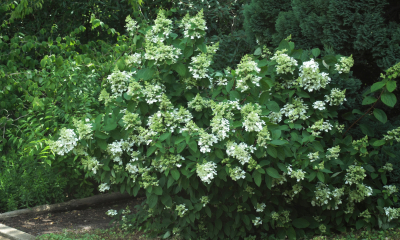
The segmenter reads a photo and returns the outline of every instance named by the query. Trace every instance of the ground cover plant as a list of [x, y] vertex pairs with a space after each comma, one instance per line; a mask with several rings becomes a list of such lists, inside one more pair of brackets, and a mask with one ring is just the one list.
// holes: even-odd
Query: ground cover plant
[[[108, 190], [126, 192], [136, 195], [140, 188], [146, 189], [147, 200], [135, 215], [110, 209], [108, 215], [123, 216], [121, 221], [123, 229], [139, 229], [149, 231], [152, 236], [213, 239], [221, 238], [238, 239], [281, 239], [287, 236], [292, 239], [338, 231], [378, 227], [384, 229], [396, 226], [399, 212], [392, 204], [398, 200], [393, 194], [397, 187], [387, 185], [387, 173], [392, 170], [392, 165], [380, 160], [381, 147], [399, 140], [399, 129], [389, 130], [382, 139], [366, 137], [354, 140], [347, 130], [360, 127], [356, 124], [345, 126], [338, 121], [337, 109], [346, 101], [346, 90], [337, 88], [330, 76], [347, 80], [353, 62], [352, 56], [327, 55], [319, 59], [320, 49], [304, 50], [296, 49], [290, 37], [282, 41], [277, 49], [259, 48], [253, 55], [245, 55], [235, 69], [229, 68], [218, 71], [213, 70], [213, 56], [218, 49], [218, 43], [206, 44], [204, 38], [206, 26], [201, 11], [195, 16], [186, 15], [181, 21], [173, 23], [161, 10], [153, 25], [140, 24], [127, 17], [126, 53], [104, 83], [99, 99], [105, 106], [104, 113], [92, 118], [82, 118], [69, 127], [61, 129], [59, 136], [48, 144], [56, 154], [78, 154], [88, 174], [101, 183], [100, 191]], [[366, 96], [363, 104], [372, 106], [366, 113], [372, 114], [379, 122], [386, 122], [386, 113], [375, 106], [378, 101], [392, 108], [397, 100], [392, 92], [396, 89], [395, 79], [399, 71], [397, 64], [386, 71], [379, 83], [373, 85], [369, 92], [380, 91], [380, 98]]]

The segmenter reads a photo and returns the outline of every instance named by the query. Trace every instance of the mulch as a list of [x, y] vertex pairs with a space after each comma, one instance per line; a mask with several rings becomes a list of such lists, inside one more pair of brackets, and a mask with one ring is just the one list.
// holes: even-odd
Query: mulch
[[132, 199], [128, 199], [89, 206], [84, 209], [80, 209], [63, 212], [54, 212], [31, 214], [24, 214], [14, 217], [1, 220], [0, 223], [35, 236], [51, 233], [62, 233], [64, 229], [66, 229], [77, 232], [81, 232], [96, 229], [108, 229], [113, 227], [116, 223], [110, 224], [112, 217], [107, 216], [106, 213], [109, 209], [119, 210], [120, 209], [124, 209], [128, 206], [133, 213], [136, 205], [140, 205], [145, 198], [134, 198]]

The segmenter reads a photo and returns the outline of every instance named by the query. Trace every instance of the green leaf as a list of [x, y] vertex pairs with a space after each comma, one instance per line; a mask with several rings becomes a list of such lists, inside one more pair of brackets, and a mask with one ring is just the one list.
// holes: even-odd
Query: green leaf
[[313, 171], [313, 173], [312, 171], [308, 177], [309, 181], [310, 182], [316, 177], [317, 173], [318, 172]]
[[342, 171], [338, 172], [337, 172], [331, 175], [331, 178], [333, 178], [339, 175]]
[[277, 157], [277, 152], [276, 148], [272, 146], [268, 146], [267, 151], [267, 153], [271, 156], [275, 158]]
[[230, 81], [229, 81], [226, 87], [226, 91], [229, 92], [232, 88], [234, 84], [234, 82], [236, 81], [232, 80]]
[[193, 52], [193, 48], [189, 46], [186, 46], [183, 52], [185, 58], [190, 58], [188, 57], [192, 56]]
[[393, 106], [395, 105], [397, 101], [396, 96], [392, 93], [391, 93], [386, 92], [382, 94], [381, 99], [384, 104], [391, 107], [395, 107]]
[[287, 231], [287, 235], [289, 240], [294, 240], [298, 239], [296, 237], [296, 233], [293, 227], [290, 227]]
[[387, 89], [389, 92], [393, 92], [396, 88], [396, 81], [388, 81], [386, 84]]
[[386, 185], [387, 183], [387, 178], [385, 174], [386, 173], [381, 173], [381, 179], [383, 184]]
[[171, 137], [171, 132], [167, 132], [169, 133], [165, 133], [161, 135], [159, 139], [161, 142]]
[[254, 181], [257, 186], [260, 187], [262, 181], [261, 174], [260, 172], [256, 171], [254, 171], [253, 174]]
[[163, 192], [162, 187], [158, 186], [154, 186], [156, 187], [153, 187], [153, 192], [157, 195], [162, 195]]
[[320, 49], [319, 48], [315, 48], [311, 50], [312, 54], [316, 57], [318, 57], [320, 54]]
[[153, 153], [154, 153], [157, 148], [157, 146], [152, 146], [148, 148], [146, 155], [148, 157]]
[[104, 131], [111, 131], [117, 128], [118, 124], [114, 122], [110, 122], [110, 120], [104, 128]]
[[171, 236], [171, 232], [169, 231], [168, 231], [163, 235], [163, 239], [166, 239]]
[[253, 55], [257, 56], [261, 55], [262, 51], [261, 47], [259, 47], [254, 51]]
[[239, 100], [241, 100], [241, 96], [239, 92], [235, 91], [231, 91], [230, 94], [230, 100], [234, 101]]
[[215, 152], [216, 156], [221, 159], [225, 158], [224, 157], [224, 154], [223, 153], [220, 149], [216, 149]]
[[325, 180], [324, 174], [322, 172], [318, 172], [317, 175], [317, 177], [323, 184]]
[[168, 194], [166, 194], [161, 197], [161, 202], [166, 206], [171, 207], [172, 205], [172, 199], [170, 195]]
[[147, 202], [149, 206], [149, 208], [154, 208], [156, 205], [158, 201], [158, 195], [152, 194], [148, 199], [147, 197]]
[[177, 148], [177, 153], [178, 153], [182, 152], [185, 148], [186, 147], [186, 143], [184, 142], [183, 142], [179, 144]]
[[211, 219], [212, 213], [209, 207], [207, 206], [206, 205], [205, 210], [206, 213]]
[[198, 148], [197, 147], [197, 143], [195, 141], [191, 141], [189, 144], [190, 149], [191, 149], [195, 152], [197, 152]]
[[387, 142], [383, 139], [379, 140], [378, 140], [372, 143], [372, 146], [378, 147], [383, 145]]
[[266, 105], [268, 109], [274, 112], [279, 112], [280, 110], [280, 108], [278, 104], [274, 101], [268, 101], [270, 102], [266, 103]]
[[151, 79], [154, 73], [155, 73], [155, 69], [151, 68], [146, 68], [139, 70], [136, 76], [138, 77], [136, 78], [143, 79], [145, 81]]
[[374, 132], [373, 129], [368, 126], [364, 124], [361, 124], [359, 125], [362, 132], [364, 134], [368, 136], [372, 137], [374, 136]]
[[259, 100], [259, 104], [261, 105], [265, 105], [267, 102], [269, 97], [269, 93], [267, 92], [263, 92], [260, 97]]
[[94, 135], [96, 137], [102, 139], [108, 139], [109, 137], [109, 135], [105, 134], [106, 133], [96, 131]]
[[385, 85], [385, 83], [381, 81], [379, 82], [374, 83], [371, 87], [371, 92], [377, 91], [378, 90], [384, 87]]
[[97, 139], [96, 141], [98, 146], [103, 150], [106, 150], [108, 145], [107, 144], [106, 140], [104, 139]]
[[180, 177], [180, 174], [179, 170], [175, 169], [172, 169], [171, 172], [172, 177], [177, 181]]
[[282, 40], [279, 45], [278, 47], [278, 51], [279, 50], [287, 49], [288, 52], [286, 53], [290, 53], [291, 49], [290, 50], [290, 46], [287, 40]]
[[279, 178], [281, 177], [276, 169], [275, 169], [271, 167], [270, 167], [266, 169], [267, 174], [272, 177], [275, 178]]
[[205, 43], [203, 43], [196, 46], [204, 53], [207, 53], [207, 48]]
[[181, 63], [176, 63], [178, 64], [174, 64], [172, 67], [172, 69], [173, 69], [181, 76], [185, 76], [187, 71], [187, 69], [186, 65], [185, 65]]
[[306, 219], [302, 218], [298, 218], [294, 220], [293, 219], [292, 223], [294, 227], [299, 228], [307, 228], [310, 224]]
[[361, 219], [357, 221], [356, 224], [356, 229], [358, 230], [363, 227], [364, 227], [365, 223], [365, 221]]
[[302, 90], [296, 92], [296, 93], [299, 97], [306, 98], [310, 98], [310, 95], [304, 91], [300, 91]]
[[367, 96], [369, 97], [364, 98], [362, 104], [363, 105], [368, 105], [373, 103], [377, 101], [377, 100], [376, 98], [372, 96]]
[[384, 111], [380, 109], [375, 108], [373, 112], [374, 116], [381, 122], [385, 124], [387, 121], [387, 117]]
[[369, 165], [365, 165], [364, 168], [365, 169], [370, 172], [375, 172], [375, 171], [374, 167], [368, 164]]

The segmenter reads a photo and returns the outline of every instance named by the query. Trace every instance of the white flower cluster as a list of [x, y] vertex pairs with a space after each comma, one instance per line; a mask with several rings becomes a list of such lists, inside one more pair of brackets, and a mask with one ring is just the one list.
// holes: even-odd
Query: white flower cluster
[[312, 131], [312, 135], [315, 136], [319, 136], [321, 133], [323, 131], [327, 132], [332, 129], [333, 126], [327, 121], [324, 122], [322, 118], [321, 120], [317, 121], [310, 127]]
[[168, 39], [169, 35], [172, 31], [172, 21], [166, 18], [165, 13], [164, 11], [160, 11], [158, 14], [153, 26], [152, 27], [146, 34], [146, 40], [152, 43], [156, 43], [163, 42], [167, 37]]
[[81, 120], [73, 119], [73, 124], [76, 129], [78, 133], [78, 139], [93, 139], [92, 123], [87, 123], [85, 124], [83, 120]]
[[203, 14], [203, 10], [202, 10], [194, 17], [190, 17], [189, 13], [183, 18], [181, 23], [180, 26], [184, 28], [184, 37], [192, 39], [199, 38], [203, 37], [205, 34], [205, 30], [207, 29]]
[[56, 141], [49, 141], [49, 146], [52, 151], [59, 155], [63, 155], [69, 152], [75, 148], [73, 147], [77, 146], [77, 144], [78, 138], [77, 138], [75, 133], [74, 133], [73, 129], [69, 129], [63, 128], [60, 131], [60, 138]]
[[383, 166], [383, 170], [385, 170], [389, 172], [392, 172], [393, 170], [393, 164], [389, 163], [387, 163]]
[[290, 190], [285, 190], [282, 194], [282, 195], [288, 197], [284, 199], [287, 201], [285, 202], [290, 203], [292, 200], [293, 202], [294, 197], [299, 193], [300, 193], [303, 188], [304, 187], [299, 184], [296, 184], [292, 186], [292, 190], [288, 191]]
[[307, 155], [310, 160], [310, 162], [314, 162], [315, 160], [319, 159], [319, 152], [317, 152], [311, 153], [311, 152]]
[[210, 184], [212, 179], [214, 179], [214, 176], [218, 174], [217, 173], [216, 171], [217, 165], [213, 162], [208, 162], [201, 164], [197, 164], [196, 172], [199, 177], [200, 177], [201, 181], [205, 182], [209, 184]]
[[101, 192], [105, 192], [105, 191], [110, 189], [110, 185], [106, 184], [107, 183], [103, 183], [99, 185], [99, 191]]
[[208, 57], [206, 53], [202, 53], [200, 54], [192, 57], [191, 62], [189, 68], [189, 70], [192, 74], [193, 78], [198, 79], [204, 78], [208, 78], [210, 76], [206, 73], [208, 72], [208, 68], [211, 64], [211, 60], [210, 57]]
[[137, 166], [130, 163], [127, 163], [126, 167], [126, 171], [127, 171], [131, 174], [135, 174], [139, 173], [139, 170]]
[[129, 55], [126, 59], [125, 62], [127, 66], [136, 66], [140, 65], [142, 61], [142, 57], [140, 53], [134, 53], [133, 55]]
[[165, 92], [165, 86], [161, 84], [150, 84], [146, 82], [145, 85], [145, 89], [143, 89], [143, 94], [144, 94], [146, 98], [146, 102], [149, 104], [152, 104], [156, 102], [161, 102], [162, 98], [162, 96]]
[[281, 120], [282, 122], [282, 111], [276, 112], [272, 112], [272, 110], [268, 116], [268, 118], [269, 118], [271, 122], [276, 124], [280, 122]]
[[350, 68], [354, 65], [354, 61], [351, 54], [351, 56], [346, 58], [347, 57], [341, 57], [339, 61], [340, 63], [335, 64], [335, 70], [336, 70], [340, 73], [338, 74], [344, 73], [348, 73], [350, 72]]
[[373, 189], [370, 187], [363, 184], [356, 184], [356, 190], [350, 191], [349, 194], [349, 202], [360, 202], [365, 199], [365, 197], [371, 196], [373, 192]]
[[342, 91], [341, 91], [337, 88], [333, 88], [330, 95], [325, 95], [326, 100], [324, 101], [326, 102], [330, 102], [329, 105], [331, 106], [335, 106], [342, 105], [344, 101], [347, 101], [345, 97], [345, 95], [346, 89]]
[[276, 51], [274, 55], [271, 59], [271, 60], [275, 60], [277, 62], [276, 69], [277, 73], [280, 74], [292, 73], [292, 75], [295, 68], [294, 66], [297, 66], [298, 64], [296, 60], [292, 57], [289, 57], [285, 52], [288, 50], [286, 49], [285, 49], [281, 51], [280, 50]]
[[394, 193], [398, 192], [398, 190], [396, 186], [394, 185], [386, 185], [382, 188], [385, 188], [387, 193], [389, 196]]
[[249, 55], [245, 55], [242, 59], [240, 63], [239, 63], [235, 72], [236, 72], [237, 78], [237, 83], [236, 87], [242, 90], [240, 91], [243, 92], [249, 89], [249, 87], [247, 83], [247, 81], [249, 81], [256, 86], [260, 86], [259, 83], [261, 77], [258, 77], [256, 74], [260, 72], [260, 68], [257, 67], [257, 63], [254, 61], [252, 59]]
[[110, 154], [113, 159], [113, 161], [121, 165], [123, 164], [121, 157], [123, 153], [123, 151], [131, 151], [132, 148], [134, 144], [133, 142], [129, 142], [122, 139], [120, 141], [116, 141], [110, 144], [108, 144], [107, 148], [107, 152]]
[[209, 101], [206, 100], [202, 98], [200, 94], [197, 94], [192, 100], [188, 102], [188, 107], [194, 109], [195, 111], [200, 112], [204, 109], [202, 108], [207, 108], [209, 105]]
[[288, 103], [279, 111], [287, 117], [289, 118], [290, 122], [293, 122], [299, 119], [305, 120], [309, 118], [310, 117], [306, 115], [306, 111], [308, 108], [308, 107], [304, 102], [302, 98], [298, 98], [296, 97], [292, 99], [292, 103]]
[[259, 204], [261, 203], [257, 203], [257, 206], [253, 208], [257, 209], [256, 210], [256, 212], [263, 212], [266, 206], [266, 204], [264, 203]]
[[262, 147], [267, 148], [267, 145], [270, 140], [271, 142], [270, 134], [267, 126], [264, 126], [262, 130], [258, 133], [257, 144]]
[[210, 125], [212, 128], [212, 133], [216, 134], [216, 137], [220, 140], [222, 140], [228, 137], [228, 132], [229, 134], [230, 128], [229, 121], [226, 119], [219, 116], [216, 116], [212, 118]]
[[327, 149], [329, 153], [327, 154], [326, 155], [326, 159], [327, 157], [330, 161], [331, 158], [333, 158], [337, 159], [339, 156], [340, 151], [340, 147], [338, 144], [337, 146], [330, 148]]
[[126, 72], [124, 71], [122, 72], [117, 69], [114, 72], [107, 77], [108, 82], [111, 86], [111, 90], [114, 98], [118, 97], [120, 95], [128, 90], [128, 85], [132, 76], [136, 72]]
[[138, 28], [137, 24], [138, 23], [134, 20], [128, 15], [126, 18], [126, 22], [127, 24], [125, 26], [130, 36], [133, 36], [134, 35], [134, 31]]
[[292, 166], [290, 165], [286, 168], [288, 169], [288, 173], [287, 174], [292, 178], [296, 178], [298, 183], [300, 180], [304, 180], [305, 174], [307, 172], [300, 170], [302, 169], [298, 169], [294, 171], [292, 170]]
[[313, 103], [313, 108], [315, 109], [319, 109], [321, 111], [326, 109], [325, 106], [325, 102], [323, 101], [317, 101]]
[[245, 176], [246, 172], [238, 166], [237, 166], [233, 169], [231, 169], [229, 170], [230, 176], [232, 179], [232, 180], [236, 181], [240, 179], [245, 179]]
[[226, 152], [228, 156], [233, 157], [239, 160], [239, 162], [243, 165], [249, 162], [251, 158], [252, 158], [250, 153], [253, 153], [256, 148], [252, 146], [248, 146], [247, 144], [242, 142], [243, 143], [238, 144], [230, 141], [226, 143]]
[[200, 200], [203, 205], [204, 208], [209, 202], [209, 200], [208, 196], [202, 196], [200, 199]]
[[341, 189], [335, 188], [332, 192], [327, 185], [321, 182], [318, 182], [316, 186], [315, 196], [312, 201], [311, 204], [314, 206], [320, 206], [327, 205], [329, 201], [333, 199], [335, 202], [335, 206], [332, 208], [329, 204], [327, 207], [328, 210], [338, 209], [338, 205], [342, 203], [341, 196], [345, 195], [344, 194], [344, 188], [339, 188]]
[[131, 128], [135, 130], [136, 130], [136, 126], [140, 126], [142, 122], [141, 122], [139, 114], [129, 112], [128, 110], [123, 117], [122, 119], [124, 124], [125, 124], [125, 130], [129, 130], [127, 129]]
[[389, 222], [394, 219], [397, 219], [400, 215], [400, 208], [395, 209], [395, 208], [388, 207], [384, 207], [384, 209], [385, 213], [388, 218], [388, 222]]
[[400, 127], [397, 128], [392, 130], [391, 130], [387, 132], [387, 135], [384, 135], [384, 140], [389, 141], [397, 140], [395, 141], [400, 142]]
[[146, 60], [153, 60], [155, 61], [155, 65], [160, 66], [161, 64], [160, 62], [166, 61], [168, 64], [169, 60], [171, 64], [172, 64], [176, 63], [181, 53], [181, 50], [172, 46], [167, 45], [163, 44], [165, 43], [159, 42], [155, 44], [146, 42], [145, 49], [146, 52], [144, 56]]
[[218, 138], [215, 135], [206, 133], [204, 130], [201, 130], [200, 133], [200, 137], [198, 143], [199, 148], [200, 146], [200, 152], [204, 153], [212, 151], [211, 150], [211, 148], [210, 148], [213, 144], [218, 142]]
[[254, 226], [262, 225], [262, 221], [260, 217], [256, 217], [253, 221], [252, 219], [252, 223], [254, 224]]
[[330, 83], [331, 79], [328, 75], [330, 75], [328, 73], [320, 72], [318, 63], [314, 61], [314, 59], [309, 60], [311, 61], [304, 62], [302, 66], [300, 66], [300, 70], [299, 77], [297, 80], [300, 86], [309, 91], [309, 92], [313, 92], [314, 90], [318, 91], [322, 88], [324, 88]]
[[183, 217], [188, 210], [189, 209], [187, 209], [185, 204], [181, 204], [177, 205], [175, 210], [178, 211], [178, 216]]
[[94, 157], [91, 157], [87, 156], [87, 158], [82, 160], [82, 164], [87, 167], [88, 170], [93, 172], [93, 174], [96, 174], [99, 166], [103, 166], [103, 164], [100, 164], [98, 160]]
[[210, 105], [214, 115], [223, 117], [227, 119], [233, 119], [234, 114], [231, 112], [235, 110], [240, 110], [241, 108], [238, 101], [232, 101], [228, 100], [228, 101], [216, 103], [212, 101], [210, 101]]
[[241, 112], [242, 116], [244, 120], [243, 125], [244, 126], [246, 131], [248, 132], [257, 131], [255, 132], [260, 132], [265, 124], [265, 122], [260, 118], [259, 114], [261, 114], [261, 110], [260, 106], [256, 103], [254, 104], [248, 103], [242, 107]]
[[118, 211], [116, 210], [111, 209], [107, 211], [106, 214], [106, 215], [111, 216], [109, 217], [115, 216], [119, 213], [116, 212]]
[[360, 182], [366, 177], [365, 170], [362, 166], [351, 165], [346, 171], [347, 171], [345, 178], [345, 184], [350, 184], [348, 185], [357, 184]]

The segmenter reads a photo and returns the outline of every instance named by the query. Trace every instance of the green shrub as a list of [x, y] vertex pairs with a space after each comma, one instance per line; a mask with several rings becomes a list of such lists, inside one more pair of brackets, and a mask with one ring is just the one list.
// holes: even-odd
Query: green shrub
[[[204, 44], [205, 26], [201, 11], [194, 17], [186, 16], [178, 25], [181, 30], [177, 30], [161, 11], [153, 26], [140, 25], [128, 18], [129, 41], [128, 51], [132, 53], [124, 58], [126, 65], [120, 65], [109, 75], [98, 100], [105, 102], [105, 112], [88, 121], [83, 118], [72, 127], [61, 129], [59, 139], [48, 144], [56, 154], [75, 154], [80, 157], [88, 175], [101, 182], [100, 190], [125, 191], [136, 196], [140, 188], [146, 191], [146, 201], [136, 214], [123, 218], [124, 227], [140, 228], [165, 237], [180, 236], [186, 239], [253, 239], [257, 236], [266, 239], [282, 239], [287, 236], [291, 239], [334, 231], [345, 231], [349, 228], [379, 227], [386, 229], [396, 225], [400, 210], [392, 208], [391, 194], [397, 190], [391, 186], [385, 187], [390, 166], [376, 160], [376, 168], [368, 164], [380, 154], [383, 145], [398, 140], [399, 128], [382, 139], [370, 138], [353, 139], [338, 121], [337, 109], [346, 101], [346, 89], [338, 89], [329, 76], [337, 74], [339, 78], [347, 79], [353, 62], [351, 57], [329, 55], [319, 58], [320, 50], [316, 48], [310, 51], [296, 50], [293, 42], [284, 39], [273, 54], [265, 50], [252, 55], [245, 55], [236, 69], [213, 70], [213, 57], [219, 44], [209, 45]], [[374, 89], [392, 97], [393, 85], [389, 74]], [[382, 122], [386, 115], [382, 110], [374, 110], [374, 117]], [[109, 210], [109, 215], [119, 215], [115, 210]], [[392, 106], [392, 102], [385, 99], [383, 103]]]

